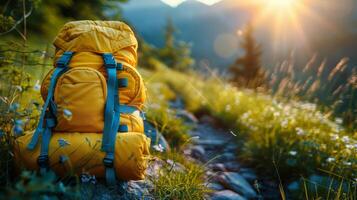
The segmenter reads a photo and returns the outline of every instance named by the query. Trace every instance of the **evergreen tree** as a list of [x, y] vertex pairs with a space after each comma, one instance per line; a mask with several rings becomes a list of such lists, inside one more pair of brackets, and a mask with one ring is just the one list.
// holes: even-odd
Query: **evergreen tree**
[[261, 55], [262, 53], [260, 45], [256, 41], [254, 37], [254, 30], [252, 24], [248, 23], [243, 32], [242, 38], [243, 39], [240, 45], [245, 51], [245, 55], [237, 59], [233, 65], [228, 69], [232, 74], [231, 81], [238, 86], [242, 86], [251, 88], [255, 88], [261, 86], [264, 82], [264, 75], [261, 64]]
[[167, 24], [165, 28], [165, 42], [164, 46], [159, 52], [159, 56], [160, 58], [168, 67], [173, 68], [179, 70], [186, 70], [190, 68], [194, 63], [194, 61], [191, 56], [191, 45], [182, 41], [178, 42], [177, 43], [174, 35], [176, 31], [176, 29], [171, 18], [168, 18], [168, 20]]

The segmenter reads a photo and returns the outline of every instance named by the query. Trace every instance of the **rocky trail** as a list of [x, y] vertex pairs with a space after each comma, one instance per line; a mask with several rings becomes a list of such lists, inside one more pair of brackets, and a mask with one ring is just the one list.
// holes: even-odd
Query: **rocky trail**
[[[213, 118], [209, 116], [203, 116], [198, 119], [192, 114], [185, 110], [182, 101], [179, 99], [170, 104], [172, 109], [176, 111], [178, 117], [182, 118], [187, 124], [194, 128], [189, 132], [192, 142], [183, 150], [184, 156], [188, 159], [194, 160], [205, 166], [205, 181], [212, 192], [207, 195], [207, 199], [218, 200], [234, 200], [257, 199], [279, 199], [275, 183], [257, 176], [253, 169], [242, 166], [237, 159], [238, 148], [236, 140], [236, 133], [216, 127]], [[150, 192], [153, 187], [152, 179], [156, 177], [163, 165], [172, 164], [173, 170], [184, 170], [184, 167], [179, 163], [174, 163], [170, 160], [154, 160], [150, 165], [147, 171], [147, 179], [143, 181], [130, 181], [126, 184], [119, 184], [118, 187], [111, 189], [106, 187], [100, 183], [94, 183], [90, 181], [90, 176], [81, 187], [81, 195], [82, 199], [108, 200], [113, 199], [154, 199]], [[164, 138], [157, 131], [154, 127], [146, 122], [145, 129], [152, 138], [159, 138], [159, 144], [166, 148], [167, 144]]]

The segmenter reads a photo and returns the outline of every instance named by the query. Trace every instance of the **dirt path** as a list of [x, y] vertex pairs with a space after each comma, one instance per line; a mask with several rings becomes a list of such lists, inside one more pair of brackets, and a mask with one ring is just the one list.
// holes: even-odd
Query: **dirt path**
[[190, 113], [185, 110], [181, 100], [177, 100], [170, 105], [184, 121], [195, 128], [189, 132], [193, 139], [193, 143], [184, 152], [186, 156], [191, 157], [206, 165], [207, 166], [206, 181], [213, 192], [207, 196], [208, 199], [219, 200], [233, 200], [256, 199], [280, 199], [274, 188], [274, 184], [270, 185], [268, 181], [263, 178], [259, 178], [253, 170], [241, 165], [237, 158], [238, 149], [236, 133], [214, 126], [214, 119], [209, 116], [204, 116], [199, 119], [197, 119]]

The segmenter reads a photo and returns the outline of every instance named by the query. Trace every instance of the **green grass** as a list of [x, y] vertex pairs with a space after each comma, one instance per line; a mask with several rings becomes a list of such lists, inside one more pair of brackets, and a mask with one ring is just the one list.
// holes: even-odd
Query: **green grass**
[[[275, 162], [279, 174], [284, 184], [302, 177], [308, 177], [313, 174], [321, 174], [337, 181], [342, 179], [352, 187], [343, 187], [339, 193], [355, 196], [357, 169], [357, 133], [347, 132], [339, 122], [331, 120], [328, 115], [319, 111], [314, 104], [294, 101], [285, 102], [264, 94], [253, 92], [249, 90], [240, 90], [215, 77], [205, 78], [193, 73], [189, 75], [163, 68], [158, 70], [152, 78], [159, 82], [165, 83], [183, 98], [187, 107], [190, 111], [198, 113], [204, 111], [221, 121], [224, 126], [237, 134], [237, 141], [241, 146], [239, 154], [240, 159], [246, 163], [255, 167], [262, 175], [276, 178], [275, 168], [273, 162]], [[321, 196], [326, 195], [322, 191]], [[339, 192], [333, 191], [336, 195]]]
[[185, 125], [181, 119], [177, 117], [174, 110], [170, 109], [169, 105], [169, 101], [172, 101], [176, 99], [176, 95], [168, 86], [168, 85], [155, 79], [158, 74], [153, 73], [149, 71], [144, 70], [140, 70], [140, 72], [144, 78], [147, 89], [147, 93], [148, 97], [147, 101], [145, 105], [145, 109], [147, 120], [155, 126], [164, 136], [168, 141], [171, 147], [178, 148], [186, 142], [189, 139], [188, 132], [191, 128]]
[[[199, 200], [201, 199], [205, 199], [204, 197], [209, 191], [204, 181], [204, 176], [205, 170], [203, 166], [189, 161], [179, 153], [172, 152], [160, 155], [161, 159], [166, 161], [164, 166], [160, 170], [157, 178], [152, 179], [154, 186], [153, 194], [156, 199], [195, 199]], [[183, 166], [176, 170], [174, 166], [173, 168], [173, 163], [178, 163]]]

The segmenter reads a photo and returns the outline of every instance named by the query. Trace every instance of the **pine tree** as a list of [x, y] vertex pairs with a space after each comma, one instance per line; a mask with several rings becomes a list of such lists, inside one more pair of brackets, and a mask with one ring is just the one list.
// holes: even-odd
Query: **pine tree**
[[167, 24], [165, 28], [165, 42], [164, 46], [159, 52], [159, 56], [160, 58], [168, 67], [173, 68], [179, 70], [186, 70], [190, 68], [194, 63], [194, 61], [191, 56], [191, 45], [187, 43], [182, 41], [176, 42], [175, 36], [174, 36], [176, 31], [177, 31], [171, 18], [168, 18]]
[[261, 55], [262, 53], [260, 45], [256, 41], [254, 37], [254, 30], [252, 24], [248, 23], [243, 33], [242, 38], [240, 45], [245, 51], [245, 55], [237, 59], [233, 65], [228, 69], [232, 74], [231, 81], [238, 86], [242, 86], [250, 88], [255, 88], [261, 86], [264, 82], [264, 75], [261, 64]]

